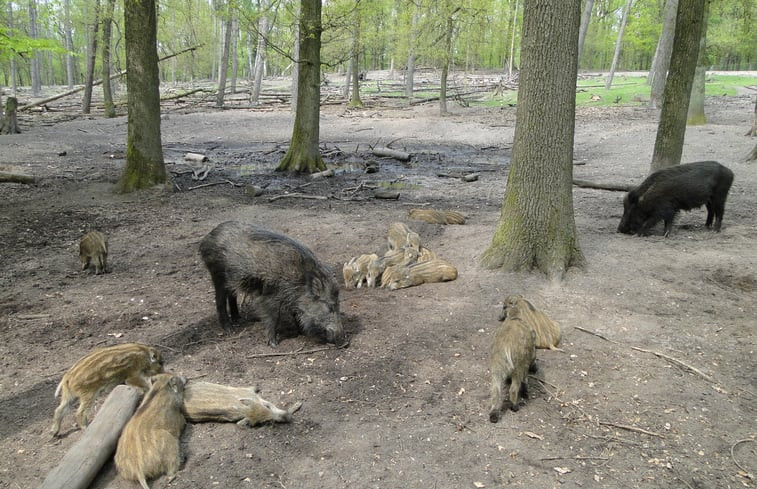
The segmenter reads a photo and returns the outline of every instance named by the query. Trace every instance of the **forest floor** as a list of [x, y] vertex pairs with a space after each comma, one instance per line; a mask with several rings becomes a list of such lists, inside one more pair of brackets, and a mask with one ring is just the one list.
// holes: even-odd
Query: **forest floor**
[[[186, 460], [171, 488], [491, 488], [495, 487], [578, 488], [757, 488], [757, 220], [757, 165], [742, 161], [756, 141], [746, 136], [754, 108], [753, 94], [707, 98], [707, 125], [688, 128], [682, 161], [716, 159], [735, 172], [720, 234], [706, 230], [704, 209], [681, 213], [670, 236], [634, 237], [616, 233], [624, 193], [574, 187], [576, 225], [587, 268], [569, 271], [562, 282], [550, 282], [538, 273], [507, 273], [481, 268], [480, 257], [490, 243], [500, 213], [514, 132], [515, 108], [490, 109], [450, 106], [452, 114], [441, 118], [436, 104], [347, 110], [342, 106], [324, 105], [321, 120], [322, 151], [336, 176], [320, 179], [271, 172], [288, 145], [293, 117], [287, 109], [164, 110], [162, 137], [174, 188], [119, 196], [111, 191], [124, 166], [127, 118], [62, 117], [52, 112], [21, 117], [22, 135], [0, 136], [0, 168], [13, 166], [40, 178], [38, 185], [0, 184], [0, 488], [36, 488], [82, 434], [67, 416], [62, 439], [50, 439], [55, 388], [65, 370], [93, 348], [129, 341], [158, 345], [165, 354], [167, 369], [193, 379], [236, 385], [260, 385], [263, 397], [281, 406], [304, 402], [292, 423], [242, 429], [234, 424], [189, 424], [181, 437]], [[384, 251], [389, 223], [403, 221], [420, 234], [423, 244], [458, 267], [458, 280], [403, 289], [340, 289], [341, 312], [351, 345], [339, 350], [308, 336], [286, 336], [272, 349], [248, 305], [242, 309], [246, 325], [227, 335], [218, 327], [211, 281], [198, 253], [198, 241], [219, 223], [230, 219], [260, 224], [301, 241], [340, 276], [342, 264], [357, 254]], [[509, 294], [522, 294], [563, 326], [562, 351], [538, 350], [539, 373], [529, 381], [532, 394], [517, 413], [506, 412], [498, 424], [489, 423], [488, 354], [501, 300]], [[634, 185], [648, 173], [659, 114], [642, 106], [577, 109], [574, 177], [587, 180]], [[79, 272], [78, 240], [90, 228], [105, 232], [110, 244], [108, 274]], [[468, 217], [465, 225], [434, 225], [408, 219], [408, 210], [417, 206], [456, 211]], [[182, 156], [189, 151], [207, 154], [211, 171], [205, 181], [195, 182]], [[91, 487], [133, 488], [108, 462]], [[414, 155], [408, 163], [374, 157], [369, 147], [389, 144]], [[400, 192], [399, 200], [374, 200], [372, 186], [390, 186]], [[474, 183], [443, 176], [474, 172], [481, 176]], [[274, 197], [297, 192], [326, 197], [322, 200]], [[379, 172], [363, 173], [365, 162], [376, 162]], [[263, 188], [263, 195], [252, 197], [251, 185]], [[165, 477], [151, 484], [166, 487]]]

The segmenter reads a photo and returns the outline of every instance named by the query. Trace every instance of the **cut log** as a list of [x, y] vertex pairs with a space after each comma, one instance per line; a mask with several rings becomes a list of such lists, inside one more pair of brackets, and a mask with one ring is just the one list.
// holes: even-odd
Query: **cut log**
[[334, 172], [333, 169], [328, 169], [323, 171], [312, 173], [309, 177], [314, 180], [326, 177], [330, 177], [334, 176]]
[[382, 157], [388, 157], [396, 159], [402, 161], [409, 161], [411, 157], [411, 154], [403, 151], [395, 150], [388, 148], [375, 148], [372, 150], [372, 154]]
[[374, 197], [378, 199], [394, 200], [398, 200], [400, 195], [399, 191], [383, 190], [376, 190], [374, 193]]
[[5, 104], [4, 116], [0, 125], [0, 134], [17, 134], [21, 132], [18, 126], [17, 115], [18, 102], [16, 97], [8, 97]]
[[208, 159], [209, 158], [205, 155], [197, 153], [189, 152], [184, 155], [184, 160], [190, 161], [203, 162], [207, 161]]
[[0, 182], [22, 183], [25, 184], [32, 184], [36, 182], [36, 178], [33, 176], [4, 172], [0, 171]]
[[141, 397], [139, 390], [133, 387], [125, 385], [120, 385], [115, 388], [107, 398], [91, 424], [86, 428], [81, 437], [69, 450], [58, 465], [49, 472], [39, 489], [86, 489], [90, 484], [106, 461], [109, 460], [116, 447], [117, 442], [123, 428], [133, 414]]
[[616, 191], [629, 191], [635, 187], [635, 185], [624, 184], [606, 183], [593, 182], [584, 180], [573, 179], [573, 185], [583, 188], [588, 188], [605, 190]]

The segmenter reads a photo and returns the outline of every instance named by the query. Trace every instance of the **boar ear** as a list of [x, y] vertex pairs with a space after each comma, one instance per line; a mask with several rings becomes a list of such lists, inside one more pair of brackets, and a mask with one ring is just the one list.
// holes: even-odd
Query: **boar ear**
[[162, 360], [161, 355], [159, 350], [152, 348], [150, 348], [148, 352], [148, 360], [152, 363], [162, 363]]
[[529, 300], [523, 299], [523, 301], [531, 312], [535, 312], [535, 307], [528, 301]]
[[238, 401], [244, 405], [246, 406], [250, 406], [254, 404], [255, 400], [248, 398], [239, 398]]

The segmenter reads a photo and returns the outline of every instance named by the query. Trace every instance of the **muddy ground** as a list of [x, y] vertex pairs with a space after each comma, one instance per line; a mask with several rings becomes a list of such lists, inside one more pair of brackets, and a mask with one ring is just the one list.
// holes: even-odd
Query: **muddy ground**
[[[242, 429], [233, 424], [189, 424], [181, 438], [187, 461], [169, 488], [480, 488], [484, 487], [649, 488], [754, 488], [757, 471], [757, 386], [755, 340], [757, 329], [757, 166], [742, 161], [756, 141], [744, 135], [752, 122], [753, 95], [707, 99], [708, 125], [688, 129], [683, 161], [717, 159], [735, 172], [721, 234], [706, 230], [704, 209], [680, 214], [671, 236], [630, 237], [615, 232], [623, 208], [621, 192], [574, 188], [576, 222], [588, 268], [570, 271], [561, 283], [546, 281], [542, 275], [484, 270], [478, 262], [491, 239], [501, 206], [514, 131], [515, 109], [479, 109], [452, 105], [452, 115], [440, 118], [436, 105], [393, 108], [374, 106], [349, 112], [339, 105], [324, 106], [321, 127], [324, 154], [337, 175], [321, 180], [271, 173], [290, 140], [292, 117], [288, 110], [206, 110], [166, 109], [162, 129], [167, 165], [174, 178], [174, 190], [115, 195], [111, 190], [124, 165], [126, 118], [64, 117], [54, 112], [23, 116], [21, 135], [0, 136], [0, 165], [15, 165], [42, 179], [38, 185], [0, 184], [0, 488], [36, 488], [81, 434], [68, 416], [61, 440], [49, 437], [56, 385], [64, 371], [93, 348], [134, 340], [160, 346], [169, 369], [190, 378], [236, 385], [260, 385], [264, 397], [282, 407], [304, 402], [293, 423]], [[341, 314], [352, 343], [345, 349], [328, 348], [316, 338], [288, 334], [273, 350], [249, 307], [244, 308], [245, 326], [225, 335], [216, 322], [212, 285], [198, 254], [198, 241], [218, 223], [231, 219], [257, 223], [299, 239], [337, 272], [352, 255], [384, 251], [388, 224], [402, 220], [419, 233], [425, 245], [459, 267], [458, 280], [397, 290], [341, 288]], [[532, 396], [517, 413], [507, 412], [498, 424], [489, 423], [488, 351], [502, 297], [521, 293], [563, 325], [563, 351], [537, 351], [540, 372], [530, 382]], [[575, 144], [575, 178], [629, 184], [641, 181], [649, 169], [658, 113], [642, 107], [579, 108]], [[78, 240], [93, 227], [106, 233], [110, 241], [109, 273], [99, 276], [79, 272]], [[407, 211], [414, 206], [456, 210], [468, 217], [466, 225], [442, 226], [408, 220]], [[205, 181], [194, 182], [182, 157], [187, 150], [208, 154], [211, 171]], [[369, 148], [388, 144], [414, 154], [409, 164], [373, 157]], [[92, 487], [135, 488], [107, 464]], [[401, 194], [397, 201], [374, 199], [372, 186], [393, 185]], [[274, 197], [294, 192], [328, 197], [324, 200]], [[481, 176], [470, 184], [446, 176], [474, 172]], [[363, 173], [365, 162], [377, 162], [379, 172]], [[252, 185], [265, 189], [262, 196], [251, 197]], [[162, 477], [152, 487], [166, 487]]]

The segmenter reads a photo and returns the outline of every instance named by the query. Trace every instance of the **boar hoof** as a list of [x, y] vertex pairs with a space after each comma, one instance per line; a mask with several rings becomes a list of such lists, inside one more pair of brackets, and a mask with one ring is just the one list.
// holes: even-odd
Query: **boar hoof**
[[489, 415], [489, 419], [491, 423], [497, 423], [500, 419], [500, 415], [499, 411], [491, 411]]

